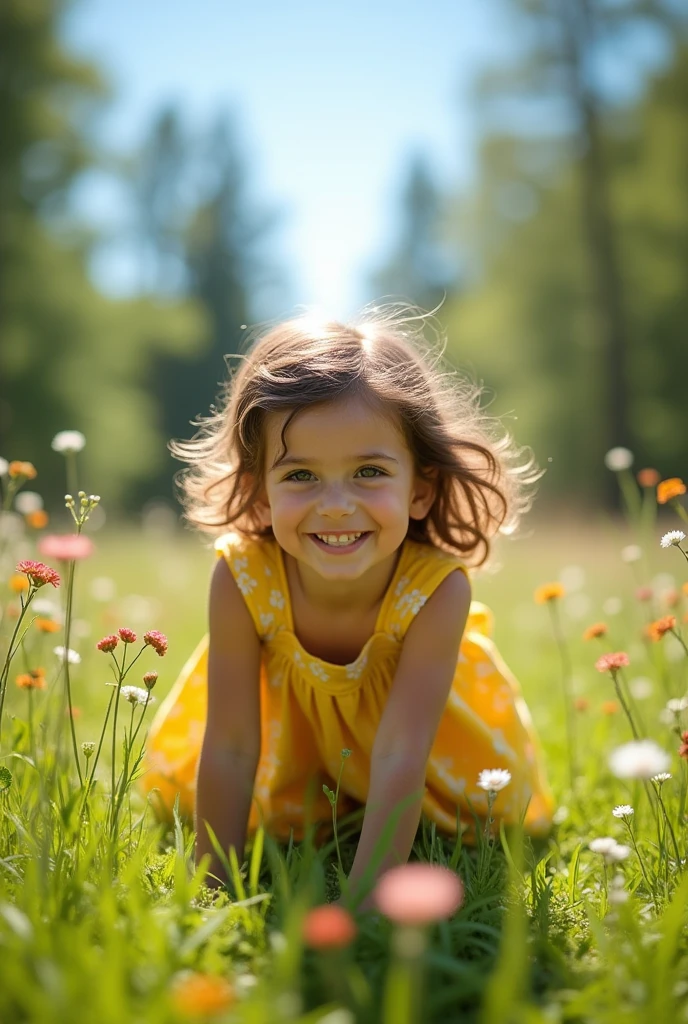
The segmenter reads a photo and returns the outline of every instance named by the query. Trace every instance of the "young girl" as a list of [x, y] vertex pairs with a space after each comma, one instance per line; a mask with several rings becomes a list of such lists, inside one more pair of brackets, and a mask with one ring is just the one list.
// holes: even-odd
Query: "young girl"
[[439, 358], [410, 343], [409, 321], [392, 312], [370, 316], [356, 326], [298, 318], [272, 328], [252, 347], [224, 394], [220, 409], [199, 421], [203, 428], [191, 442], [171, 444], [173, 453], [191, 465], [181, 476], [188, 521], [217, 536], [209, 602], [209, 633], [194, 652], [152, 722], [140, 786], [150, 796], [159, 818], [169, 820], [176, 795], [183, 815], [195, 814], [197, 863], [206, 852], [211, 854], [210, 872], [225, 880], [206, 828], [209, 823], [225, 852], [233, 844], [241, 862], [246, 836], [262, 822], [272, 836], [301, 839], [309, 822], [326, 829], [333, 812], [322, 785], [335, 789], [343, 748], [350, 750], [341, 778], [338, 816], [366, 807], [350, 882], [359, 882], [394, 808], [400, 808], [387, 851], [374, 876], [409, 856], [422, 812], [446, 834], [469, 825], [464, 841], [472, 842], [474, 824], [468, 804], [486, 816], [488, 795], [477, 783], [482, 769], [507, 769], [512, 778], [497, 795], [492, 813], [497, 822], [516, 823], [527, 805], [525, 828], [532, 836], [548, 833], [554, 804], [542, 767], [539, 744], [518, 684], [494, 647], [490, 609], [471, 600], [469, 567], [485, 564], [495, 532], [511, 533], [530, 502], [526, 488], [539, 477], [531, 462], [517, 466], [518, 451], [509, 436], [497, 437], [477, 402], [481, 390], [438, 368]]

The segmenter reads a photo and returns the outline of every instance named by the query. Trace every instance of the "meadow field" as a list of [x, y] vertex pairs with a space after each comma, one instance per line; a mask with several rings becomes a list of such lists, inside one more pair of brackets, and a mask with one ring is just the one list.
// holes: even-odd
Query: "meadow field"
[[[321, 913], [322, 905], [339, 895], [339, 870], [351, 866], [356, 828], [339, 821], [340, 866], [334, 842], [279, 845], [259, 832], [244, 865], [232, 862], [233, 885], [220, 893], [206, 888], [193, 860], [194, 831], [187, 820], [160, 826], [131, 780], [147, 725], [205, 630], [208, 579], [215, 555], [160, 507], [129, 523], [82, 524], [94, 550], [74, 561], [52, 562], [36, 552], [39, 537], [71, 530], [62, 509], [45, 529], [32, 529], [17, 512], [4, 512], [2, 658], [9, 652], [4, 708], [0, 705], [0, 1022], [316, 1021], [328, 1024], [478, 1021], [482, 1024], [688, 1021], [687, 749], [686, 740], [688, 565], [679, 543], [659, 542], [682, 525], [678, 498], [656, 509], [654, 488], [639, 489], [629, 474], [643, 507], [630, 503], [631, 517], [532, 515], [519, 538], [499, 540], [496, 571], [475, 573], [473, 597], [494, 611], [496, 644], [520, 683], [539, 735], [557, 808], [552, 836], [535, 842], [512, 827], [493, 840], [477, 831], [474, 848], [442, 836], [422, 821], [412, 859], [457, 873], [463, 886], [459, 910], [418, 916], [424, 882], [401, 878], [398, 902], [375, 914]], [[160, 659], [153, 641], [141, 653], [140, 672], [158, 671], [151, 707], [121, 701], [113, 767], [112, 720], [102, 729], [113, 690], [108, 657], [95, 644], [123, 627], [142, 637], [158, 630], [168, 641]], [[66, 671], [54, 648], [64, 644], [70, 573], [74, 571], [69, 649], [77, 653], [68, 664], [73, 736], [64, 710]], [[61, 587], [32, 587], [30, 571], [16, 571], [15, 562], [41, 559], [62, 573]], [[85, 785], [94, 754], [84, 758], [82, 743], [99, 746], [94, 786]], [[628, 656], [606, 668], [597, 659], [610, 651]], [[137, 730], [131, 755], [122, 744], [125, 728]], [[35, 597], [22, 619], [20, 609], [31, 592]], [[43, 632], [36, 619], [57, 624]]]

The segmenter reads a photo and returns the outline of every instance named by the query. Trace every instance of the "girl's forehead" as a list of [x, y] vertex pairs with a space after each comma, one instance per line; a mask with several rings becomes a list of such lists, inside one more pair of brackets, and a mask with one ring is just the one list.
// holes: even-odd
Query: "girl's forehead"
[[[344, 449], [356, 452], [362, 443], [378, 447], [384, 442], [397, 451], [408, 450], [397, 414], [374, 408], [370, 403], [358, 398], [351, 398], [316, 405], [297, 410], [283, 434], [290, 453], [305, 456], [314, 452], [335, 454]], [[265, 424], [268, 454], [274, 450], [282, 451], [281, 433], [292, 410], [267, 413]]]

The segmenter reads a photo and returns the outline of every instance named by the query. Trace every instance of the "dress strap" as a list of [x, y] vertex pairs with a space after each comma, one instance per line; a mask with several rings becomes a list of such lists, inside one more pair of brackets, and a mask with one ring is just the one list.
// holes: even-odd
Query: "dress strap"
[[255, 540], [244, 537], [235, 532], [229, 532], [216, 539], [214, 546], [217, 557], [224, 557], [241, 592], [252, 617], [258, 635], [262, 641], [269, 641], [281, 630], [288, 628], [288, 594], [284, 594], [275, 540], [271, 538]]
[[456, 557], [429, 545], [407, 539], [404, 544], [398, 566], [382, 607], [378, 629], [401, 641], [414, 618], [434, 591], [449, 573], [458, 569], [469, 575], [466, 566]]

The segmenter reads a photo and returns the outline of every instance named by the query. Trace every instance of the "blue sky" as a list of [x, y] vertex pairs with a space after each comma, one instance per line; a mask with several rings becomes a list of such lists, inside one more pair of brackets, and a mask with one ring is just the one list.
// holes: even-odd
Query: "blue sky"
[[[508, 41], [490, 26], [490, 5], [460, 0], [350, 0], [346, 5], [310, 0], [254, 0], [253, 4], [221, 0], [78, 0], [62, 29], [69, 46], [97, 62], [111, 82], [114, 98], [96, 127], [101, 142], [118, 152], [136, 148], [154, 112], [166, 101], [179, 101], [189, 125], [206, 125], [221, 108], [235, 111], [253, 180], [250, 188], [256, 202], [284, 209], [285, 217], [275, 240], [275, 259], [287, 267], [293, 283], [293, 304], [345, 317], [365, 300], [361, 276], [380, 262], [393, 243], [402, 175], [410, 153], [423, 147], [435, 167], [439, 184], [454, 187], [469, 182], [473, 169], [475, 129], [469, 92], [477, 69], [502, 54]], [[121, 200], [106, 181], [91, 176], [78, 191], [78, 203], [85, 216], [106, 226], [122, 218]], [[100, 260], [95, 270], [100, 287], [113, 294], [127, 294], [134, 280], [132, 258], [120, 249], [118, 256]]]

